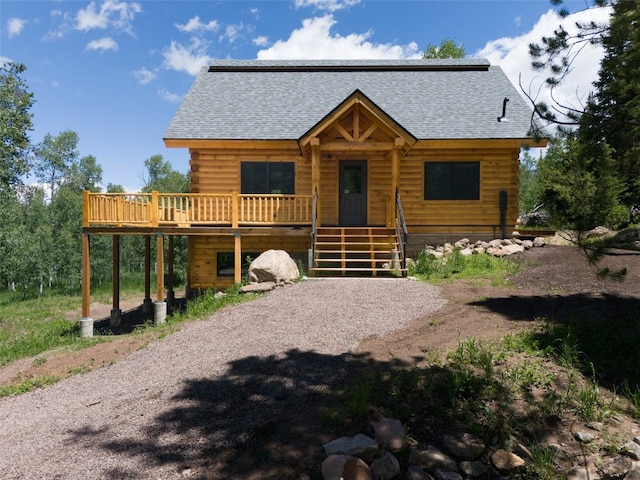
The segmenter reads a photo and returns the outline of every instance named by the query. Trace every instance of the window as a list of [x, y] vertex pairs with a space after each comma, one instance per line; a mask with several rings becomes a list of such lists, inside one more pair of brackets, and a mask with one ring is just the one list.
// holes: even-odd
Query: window
[[424, 196], [425, 200], [479, 200], [480, 168], [479, 162], [425, 162], [424, 183]]
[[295, 162], [241, 162], [241, 194], [295, 194]]

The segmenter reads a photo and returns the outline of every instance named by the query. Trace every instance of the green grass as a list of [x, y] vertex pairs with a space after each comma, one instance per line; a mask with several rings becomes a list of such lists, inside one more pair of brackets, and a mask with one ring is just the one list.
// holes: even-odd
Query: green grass
[[517, 262], [504, 258], [500, 258], [485, 254], [462, 255], [459, 250], [455, 250], [453, 253], [442, 258], [437, 258], [424, 250], [418, 254], [414, 265], [410, 266], [409, 274], [436, 284], [457, 279], [469, 279], [488, 278], [494, 286], [508, 285], [508, 276], [517, 273], [521, 267]]
[[0, 397], [5, 397], [7, 396], [24, 394], [37, 388], [42, 388], [60, 381], [59, 377], [47, 375], [32, 379], [26, 380], [18, 384], [6, 386], [0, 386]]

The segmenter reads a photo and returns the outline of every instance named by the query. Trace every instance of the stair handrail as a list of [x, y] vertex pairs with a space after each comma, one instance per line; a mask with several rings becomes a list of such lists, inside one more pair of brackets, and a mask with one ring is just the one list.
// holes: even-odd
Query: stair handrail
[[310, 263], [309, 268], [313, 268], [313, 263], [315, 259], [315, 247], [317, 232], [317, 218], [318, 196], [317, 186], [314, 191], [312, 206], [312, 219], [311, 242], [311, 255], [309, 261]]
[[398, 189], [396, 188], [395, 202], [396, 218], [396, 230], [400, 241], [401, 253], [401, 266], [404, 270], [406, 267], [406, 247], [408, 239], [408, 233], [400, 195]]

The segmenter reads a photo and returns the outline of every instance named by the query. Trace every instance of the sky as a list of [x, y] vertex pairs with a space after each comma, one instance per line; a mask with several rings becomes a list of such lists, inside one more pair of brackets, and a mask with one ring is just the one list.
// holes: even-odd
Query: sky
[[[0, 0], [0, 64], [9, 61], [22, 63], [28, 68], [21, 76], [34, 96], [32, 142], [39, 143], [47, 133], [54, 136], [67, 129], [78, 133], [80, 156], [94, 155], [103, 169], [103, 187], [110, 183], [124, 186], [127, 191], [137, 191], [145, 184], [145, 160], [158, 153], [182, 174], [188, 171], [188, 150], [166, 148], [161, 138], [200, 68], [214, 59], [418, 59], [427, 45], [438, 45], [445, 37], [465, 46], [467, 57], [488, 59], [493, 65], [500, 65], [517, 89], [520, 84], [537, 99], [545, 99], [546, 92], [539, 88], [545, 76], [529, 68], [528, 44], [552, 33], [562, 22], [570, 32], [577, 21], [591, 20], [608, 21], [608, 9], [588, 9], [589, 0], [564, 0], [571, 15], [562, 21], [548, 0], [143, 0], [131, 1], [107, 0]], [[555, 96], [565, 104], [579, 106], [592, 89], [602, 52], [599, 47], [587, 47], [580, 55], [569, 78]]]

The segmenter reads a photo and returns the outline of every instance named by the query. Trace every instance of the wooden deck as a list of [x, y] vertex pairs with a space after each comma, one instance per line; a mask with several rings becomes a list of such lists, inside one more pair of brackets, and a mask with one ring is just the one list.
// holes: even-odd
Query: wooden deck
[[148, 193], [98, 193], [84, 192], [83, 203], [83, 227], [197, 227], [208, 226], [217, 227], [262, 226], [296, 226], [311, 225], [313, 210], [313, 195], [247, 195], [235, 193], [227, 194], [170, 194], [154, 192]]

